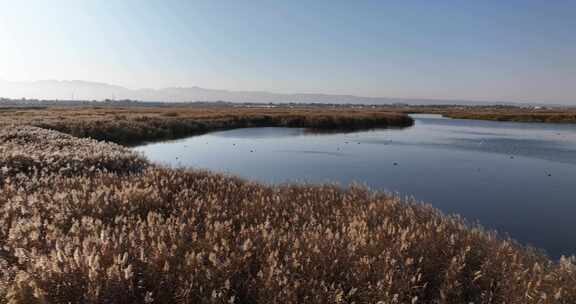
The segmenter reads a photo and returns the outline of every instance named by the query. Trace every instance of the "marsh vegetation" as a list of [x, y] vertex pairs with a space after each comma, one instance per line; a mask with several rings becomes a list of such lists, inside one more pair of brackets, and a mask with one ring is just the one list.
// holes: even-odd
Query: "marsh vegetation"
[[12, 126], [1, 128], [0, 135], [2, 154], [12, 156], [2, 160], [0, 194], [0, 296], [8, 303], [397, 303], [576, 303], [576, 265], [573, 257], [552, 261], [537, 250], [522, 246], [512, 240], [466, 222], [458, 217], [445, 215], [434, 208], [389, 194], [370, 191], [357, 186], [344, 189], [329, 185], [292, 184], [268, 186], [210, 172], [163, 168], [149, 163], [123, 147], [37, 128]]
[[400, 109], [401, 112], [410, 113], [432, 113], [441, 114], [447, 117], [463, 119], [487, 120], [498, 121], [525, 122], [556, 123], [576, 123], [576, 108], [560, 107], [552, 107], [548, 108], [536, 107], [497, 106], [496, 106], [418, 106]]
[[2, 187], [2, 232], [6, 266], [4, 291], [9, 301], [20, 303], [107, 303], [171, 303], [175, 302], [228, 303], [349, 303], [353, 302], [424, 303], [560, 303], [574, 302], [574, 261], [566, 259], [553, 263], [536, 252], [477, 228], [470, 227], [457, 218], [444, 216], [431, 207], [403, 201], [395, 197], [353, 188], [344, 191], [330, 186], [286, 186], [271, 188], [209, 173], [158, 169], [149, 169], [138, 175], [121, 176], [112, 173], [100, 174], [93, 177], [49, 177], [17, 180]]
[[217, 107], [209, 108], [187, 107], [131, 107], [127, 108], [107, 107], [73, 107], [53, 108], [40, 109], [18, 109], [12, 108], [0, 110], [0, 121], [5, 124], [30, 125], [59, 131], [79, 137], [88, 137], [123, 144], [135, 144], [144, 142], [170, 139], [205, 133], [209, 131], [247, 127], [267, 127], [271, 126], [288, 127], [298, 127], [331, 130], [337, 129], [348, 130], [393, 127], [404, 127], [412, 125], [413, 120], [405, 114], [384, 110], [362, 109], [329, 109], [307, 108], [292, 109], [288, 108], [225, 108]]

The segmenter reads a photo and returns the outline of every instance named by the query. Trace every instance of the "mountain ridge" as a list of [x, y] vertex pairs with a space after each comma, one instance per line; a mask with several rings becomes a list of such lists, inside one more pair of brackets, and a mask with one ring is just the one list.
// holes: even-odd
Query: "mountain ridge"
[[0, 79], [0, 97], [20, 99], [20, 98], [35, 99], [66, 100], [122, 100], [126, 99], [143, 101], [166, 102], [224, 101], [231, 102], [280, 103], [324, 103], [347, 104], [395, 104], [399, 103], [419, 105], [444, 104], [483, 105], [535, 105], [531, 103], [455, 100], [403, 98], [381, 97], [367, 97], [344, 94], [302, 93], [283, 94], [264, 91], [237, 91], [218, 89], [211, 89], [194, 86], [178, 86], [155, 89], [149, 88], [131, 89], [121, 86], [107, 83], [78, 80], [44, 80], [25, 82], [4, 81]]

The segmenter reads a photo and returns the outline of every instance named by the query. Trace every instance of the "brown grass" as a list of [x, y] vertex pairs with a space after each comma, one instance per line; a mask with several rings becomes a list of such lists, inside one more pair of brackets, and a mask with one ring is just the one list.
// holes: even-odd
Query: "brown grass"
[[445, 107], [416, 107], [397, 109], [398, 111], [406, 113], [437, 113], [451, 118], [502, 121], [527, 122], [556, 123], [576, 123], [576, 109], [574, 108], [535, 109], [531, 108], [509, 107], [473, 107], [451, 106]]
[[451, 118], [470, 119], [490, 120], [501, 121], [528, 122], [557, 123], [576, 123], [576, 112], [557, 112], [539, 111], [521, 112], [517, 111], [517, 112], [464, 112], [449, 112], [446, 116]]
[[412, 126], [413, 120], [405, 114], [373, 109], [336, 109], [302, 108], [295, 109], [281, 108], [219, 108], [171, 107], [141, 107], [119, 108], [106, 107], [74, 108], [53, 108], [27, 110], [23, 109], [8, 109], [0, 110], [0, 121], [8, 124], [29, 125], [56, 130], [79, 137], [87, 137], [124, 144], [137, 144], [143, 142], [183, 137], [215, 130], [245, 127], [255, 127], [274, 126], [311, 128], [332, 130], [336, 129], [351, 130], [398, 126], [396, 127]]
[[[23, 155], [22, 151], [38, 151], [27, 158], [18, 157], [2, 160], [0, 190], [0, 296], [6, 303], [455, 303], [576, 303], [576, 263], [572, 257], [553, 262], [538, 252], [475, 226], [468, 225], [459, 218], [444, 215], [430, 206], [408, 201], [389, 194], [372, 192], [355, 186], [347, 189], [326, 185], [298, 185], [266, 186], [208, 172], [166, 169], [143, 163], [139, 157], [116, 145], [75, 138], [57, 132], [26, 127], [0, 130], [0, 145], [5, 153]], [[86, 165], [63, 175], [61, 169], [69, 167], [66, 158], [72, 163], [86, 159]], [[52, 158], [61, 150], [63, 154], [55, 163]], [[131, 170], [117, 169], [120, 162]], [[95, 159], [100, 165], [93, 169]]]

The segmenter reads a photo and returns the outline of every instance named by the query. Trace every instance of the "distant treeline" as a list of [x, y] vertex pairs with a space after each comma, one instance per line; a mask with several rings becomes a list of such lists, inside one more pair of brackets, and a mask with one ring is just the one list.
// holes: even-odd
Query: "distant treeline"
[[272, 103], [244, 102], [243, 103], [224, 101], [201, 101], [179, 102], [147, 101], [132, 100], [128, 99], [120, 100], [114, 100], [110, 99], [102, 100], [73, 100], [29, 99], [25, 98], [19, 99], [0, 98], [0, 107], [49, 107], [54, 106], [69, 107], [67, 106], [82, 107], [90, 106], [99, 107], [200, 107], [302, 107], [307, 108], [311, 107], [328, 108], [361, 108], [365, 107], [384, 108], [398, 108], [396, 109], [409, 108], [440, 109], [448, 109], [456, 107], [475, 108], [506, 109], [522, 108], [521, 106], [504, 104], [500, 105], [468, 105], [452, 104], [430, 105], [416, 105], [404, 103], [378, 104], [329, 103], [320, 103], [314, 102], [310, 103], [298, 102]]

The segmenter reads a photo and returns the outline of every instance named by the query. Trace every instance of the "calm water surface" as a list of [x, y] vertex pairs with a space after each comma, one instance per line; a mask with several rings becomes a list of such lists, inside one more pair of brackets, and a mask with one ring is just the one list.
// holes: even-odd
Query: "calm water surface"
[[188, 166], [235, 174], [249, 179], [272, 183], [279, 183], [288, 181], [337, 182], [343, 185], [356, 181], [376, 189], [398, 192], [432, 204], [447, 213], [458, 213], [470, 221], [478, 221], [485, 226], [507, 234], [521, 242], [543, 248], [554, 258], [562, 254], [576, 254], [576, 125], [495, 122], [487, 121], [450, 119], [435, 115], [413, 115], [416, 121], [415, 126], [404, 129], [391, 129], [342, 134], [314, 134], [304, 129], [272, 128], [239, 129], [212, 133], [181, 140], [152, 144], [135, 148], [153, 161], [174, 166]]

